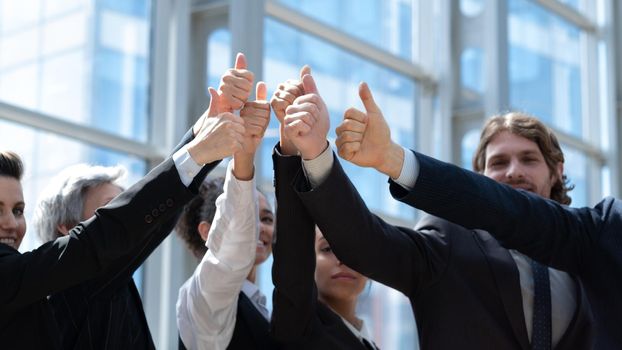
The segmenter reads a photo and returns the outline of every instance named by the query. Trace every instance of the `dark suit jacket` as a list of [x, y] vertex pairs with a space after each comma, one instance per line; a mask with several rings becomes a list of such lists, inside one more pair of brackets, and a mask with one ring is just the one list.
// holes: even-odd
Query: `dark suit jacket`
[[273, 161], [275, 173], [275, 186], [277, 205], [276, 234], [276, 242], [273, 247], [273, 262], [272, 273], [274, 286], [273, 299], [274, 304], [271, 325], [272, 332], [275, 338], [287, 348], [298, 349], [366, 349], [362, 342], [347, 328], [340, 316], [318, 301], [314, 279], [315, 267], [315, 223], [298, 197], [292, 185], [294, 178], [301, 173], [301, 158], [296, 156], [280, 156], [278, 146], [273, 155]]
[[[334, 165], [327, 179], [319, 186], [311, 190], [305, 178], [300, 174], [294, 183], [300, 197], [339, 259], [347, 265], [373, 279], [402, 292], [409, 298], [417, 321], [421, 349], [530, 349], [525, 323], [517, 268], [508, 251], [500, 247], [497, 242], [484, 232], [474, 232], [430, 216], [419, 222], [416, 230], [389, 225], [371, 213], [335, 158]], [[589, 313], [581, 288], [577, 288], [578, 310], [568, 329], [556, 349], [590, 349]]]
[[581, 280], [594, 313], [596, 342], [594, 349], [622, 349], [622, 333], [619, 328], [622, 321], [622, 210], [622, 202], [612, 198], [605, 199], [592, 208], [570, 208], [528, 192], [515, 190], [485, 177], [415, 152], [421, 166], [414, 190], [408, 192], [396, 184], [390, 184], [393, 197], [413, 206], [467, 227], [486, 229], [506, 247], [516, 249], [540, 262], [576, 275]]
[[[240, 292], [238, 300], [235, 326], [231, 341], [227, 348], [230, 350], [245, 350], [249, 349], [268, 350], [272, 350], [280, 348], [272, 338], [269, 332], [269, 323], [252, 303], [250, 299], [242, 292]], [[179, 350], [187, 350], [180, 337], [178, 344]]]
[[[105, 207], [98, 209], [95, 216], [72, 229], [69, 235], [47, 243], [32, 251], [22, 254], [7, 245], [0, 244], [0, 279], [2, 283], [0, 290], [0, 333], [3, 349], [54, 349], [60, 347], [58, 328], [46, 297], [105, 273], [109, 273], [111, 268], [128, 257], [138, 245], [149, 240], [162, 223], [173, 219], [186, 202], [197, 192], [196, 179], [190, 189], [181, 183], [173, 161], [169, 158], [154, 169], [136, 184], [118, 196]], [[203, 178], [209, 170], [207, 166], [201, 174]]]

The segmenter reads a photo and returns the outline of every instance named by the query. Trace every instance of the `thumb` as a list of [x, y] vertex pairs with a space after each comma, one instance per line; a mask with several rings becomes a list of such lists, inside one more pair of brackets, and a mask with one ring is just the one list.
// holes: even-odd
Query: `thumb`
[[300, 73], [300, 75], [301, 81], [303, 77], [308, 74], [310, 75], [311, 74], [311, 70], [310, 66], [306, 65], [305, 65], [301, 68]]
[[220, 112], [221, 107], [220, 104], [220, 96], [214, 88], [210, 87], [208, 89], [210, 96], [210, 103], [208, 108], [207, 115], [208, 117], [212, 117], [218, 115]]
[[247, 62], [244, 54], [242, 53], [237, 53], [237, 54], [234, 67], [236, 69], [247, 69]]
[[266, 101], [267, 99], [267, 88], [266, 84], [262, 81], [259, 81], [256, 85], [256, 100], [259, 101]]
[[375, 102], [372, 94], [367, 83], [363, 82], [359, 85], [359, 95], [364, 106], [367, 112], [380, 112], [380, 110], [378, 106], [377, 106]]
[[305, 94], [306, 94], [310, 93], [319, 94], [316, 84], [313, 77], [309, 74], [307, 74], [302, 77], [303, 86]]

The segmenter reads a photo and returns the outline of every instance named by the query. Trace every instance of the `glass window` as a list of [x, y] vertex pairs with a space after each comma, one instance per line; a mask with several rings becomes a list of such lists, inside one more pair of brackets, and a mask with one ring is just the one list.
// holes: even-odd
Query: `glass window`
[[481, 129], [472, 129], [467, 132], [463, 137], [461, 143], [461, 166], [466, 169], [473, 170], [473, 158], [478, 145], [480, 140]]
[[[23, 186], [26, 205], [26, 214], [27, 223], [33, 216], [33, 211], [37, 201], [37, 196], [48, 184], [51, 178], [60, 172], [65, 167], [79, 163], [84, 163], [108, 166], [121, 165], [127, 169], [127, 173], [121, 184], [125, 186], [130, 186], [142, 177], [146, 172], [147, 168], [144, 160], [99, 147], [91, 146], [63, 137], [5, 121], [0, 120], [0, 150], [11, 150], [19, 154], [24, 162], [25, 170], [23, 181]], [[26, 235], [20, 248], [22, 252], [31, 250], [39, 246], [41, 242], [32, 225], [29, 225]]]
[[483, 62], [484, 62], [484, 52], [481, 48], [471, 47], [463, 51], [460, 58], [460, 73], [462, 86], [471, 92], [466, 96], [472, 96], [475, 92], [478, 96], [484, 93], [486, 87], [485, 82]]
[[580, 62], [581, 53], [580, 46], [580, 30], [532, 2], [524, 0], [509, 0], [509, 9], [508, 31], [509, 39], [509, 59], [510, 103], [512, 108], [531, 113], [547, 123], [575, 136], [582, 136], [581, 113], [582, 108]]
[[589, 189], [587, 176], [589, 160], [587, 156], [578, 150], [569, 147], [569, 146], [562, 144], [562, 148], [565, 158], [564, 173], [567, 177], [570, 185], [574, 185], [574, 189], [567, 194], [572, 198], [571, 206], [576, 207], [581, 207], [589, 205], [588, 200]]
[[234, 66], [234, 60], [231, 56], [231, 34], [229, 30], [224, 28], [216, 30], [209, 35], [208, 40], [207, 73], [208, 75], [206, 81], [205, 95], [209, 96], [207, 89], [208, 86], [217, 89], [220, 83], [220, 79], [225, 71]]
[[139, 0], [130, 2], [117, 0], [93, 1], [38, 1], [34, 0], [22, 1], [0, 0], [0, 101], [94, 127], [122, 136], [146, 142], [148, 135], [149, 49], [150, 33], [150, 0]]
[[368, 42], [396, 55], [406, 59], [412, 58], [412, 46], [413, 40], [412, 19], [413, 9], [412, 0], [343, 0], [339, 1], [329, 0], [278, 0], [278, 1], [315, 19], [355, 37]]
[[475, 17], [479, 15], [483, 12], [484, 7], [484, 3], [483, 0], [460, 0], [460, 10], [462, 14], [468, 17]]

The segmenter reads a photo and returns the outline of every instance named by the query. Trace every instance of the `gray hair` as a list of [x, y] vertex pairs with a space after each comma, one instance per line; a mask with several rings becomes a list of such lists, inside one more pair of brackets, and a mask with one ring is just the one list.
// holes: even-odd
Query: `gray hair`
[[72, 227], [82, 221], [82, 216], [85, 199], [85, 194], [88, 189], [106, 183], [111, 183], [117, 185], [116, 181], [123, 177], [126, 172], [124, 168], [119, 166], [112, 167], [94, 166], [83, 164], [78, 164], [67, 168], [53, 178], [49, 185], [45, 188], [40, 197], [34, 213], [33, 224], [39, 237], [45, 242], [54, 240], [63, 235], [58, 229], [59, 224]]

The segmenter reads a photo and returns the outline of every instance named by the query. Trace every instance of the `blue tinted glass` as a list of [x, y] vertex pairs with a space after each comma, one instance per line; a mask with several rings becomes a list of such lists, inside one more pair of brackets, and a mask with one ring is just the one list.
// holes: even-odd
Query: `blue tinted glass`
[[338, 1], [330, 0], [278, 0], [278, 1], [311, 17], [326, 24], [379, 47], [394, 54], [407, 59], [412, 58], [412, 0], [342, 0]]
[[466, 169], [473, 170], [472, 161], [476, 150], [479, 143], [480, 135], [480, 129], [474, 129], [467, 132], [463, 137], [461, 143], [461, 166]]
[[482, 49], [478, 48], [467, 48], [462, 53], [460, 58], [461, 62], [460, 66], [461, 82], [464, 88], [471, 90], [476, 93], [483, 94], [485, 90], [485, 83], [483, 66], [484, 58], [484, 53]]
[[588, 191], [589, 191], [587, 179], [588, 163], [588, 159], [585, 154], [581, 153], [581, 152], [566, 145], [562, 144], [562, 149], [564, 153], [565, 157], [564, 173], [567, 177], [571, 185], [575, 186], [573, 190], [568, 193], [572, 200], [571, 206], [576, 207], [581, 207], [589, 205], [588, 200]]
[[512, 108], [533, 114], [542, 120], [568, 133], [578, 136], [582, 136], [581, 119], [581, 110], [582, 106], [581, 93], [580, 58], [580, 30], [548, 12], [534, 3], [524, 0], [509, 0], [509, 45], [510, 104]]
[[148, 124], [150, 36], [150, 12], [151, 2], [147, 0], [125, 1], [120, 0], [86, 1], [67, 0], [41, 1], [28, 0], [21, 2], [0, 0], [0, 21], [0, 101], [94, 127], [122, 136], [146, 142], [148, 135]]

